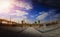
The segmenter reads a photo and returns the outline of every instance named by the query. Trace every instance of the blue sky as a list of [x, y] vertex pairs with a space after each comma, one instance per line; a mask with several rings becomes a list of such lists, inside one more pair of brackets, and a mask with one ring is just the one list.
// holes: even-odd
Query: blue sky
[[[33, 23], [34, 21], [40, 20], [42, 22], [42, 21], [49, 21], [49, 20], [53, 20], [53, 21], [56, 20], [56, 17], [58, 17], [58, 20], [60, 18], [59, 15], [60, 15], [60, 10], [57, 9], [53, 9], [53, 8], [45, 7], [45, 6], [40, 5], [40, 4], [36, 3], [34, 4], [31, 2], [31, 0], [13, 0], [13, 1], [11, 1], [11, 3], [13, 5], [9, 6], [8, 10], [4, 11], [4, 10], [0, 11], [0, 18], [4, 18], [4, 19], [10, 20], [10, 17], [12, 21], [15, 21], [18, 22], [18, 21], [25, 20], [25, 22], [28, 22], [28, 23]], [[4, 0], [8, 2], [7, 0]], [[13, 6], [11, 7], [11, 6]], [[3, 1], [2, 1], [3, 2]], [[13, 3], [12, 3], [13, 2]], [[50, 18], [51, 17], [51, 18]]]

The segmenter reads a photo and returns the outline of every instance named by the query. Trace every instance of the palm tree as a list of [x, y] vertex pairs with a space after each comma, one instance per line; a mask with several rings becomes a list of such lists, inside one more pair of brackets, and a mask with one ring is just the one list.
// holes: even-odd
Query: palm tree
[[22, 20], [21, 23], [24, 24], [24, 20]]
[[38, 24], [40, 24], [40, 20], [38, 20]]
[[36, 20], [35, 23], [36, 24], [37, 24]]

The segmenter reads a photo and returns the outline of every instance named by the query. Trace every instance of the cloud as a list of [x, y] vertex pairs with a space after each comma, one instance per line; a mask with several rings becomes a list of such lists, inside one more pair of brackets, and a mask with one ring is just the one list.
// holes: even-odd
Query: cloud
[[15, 13], [11, 14], [12, 15], [21, 16], [28, 15], [28, 12], [23, 11], [19, 10], [15, 10]]
[[44, 11], [40, 12], [38, 13], [41, 14], [45, 13], [45, 11]]
[[19, 10], [14, 10], [13, 12], [9, 13], [4, 13], [6, 14], [1, 13], [0, 17], [1, 19], [5, 19], [10, 20], [10, 17], [12, 21], [16, 21], [16, 22], [20, 21], [24, 19], [27, 19], [27, 16], [25, 15], [28, 15], [28, 12]]
[[10, 17], [6, 16], [0, 16], [0, 19], [3, 19], [10, 20]]
[[36, 19], [38, 20], [42, 20], [46, 18], [48, 15], [48, 13], [44, 13], [38, 16], [37, 17]]
[[34, 21], [30, 19], [25, 19], [25, 22], [30, 24], [34, 23]]
[[60, 14], [56, 14], [55, 17], [60, 17]]
[[34, 17], [32, 14], [31, 17]]
[[21, 1], [17, 1], [16, 3], [15, 1], [15, 5], [21, 8], [23, 8], [27, 10], [28, 10], [32, 9], [31, 5], [25, 2]]
[[27, 19], [27, 16], [21, 16], [23, 17], [13, 18], [12, 20], [18, 23], [18, 22], [21, 23], [21, 21]]
[[27, 19], [27, 16], [25, 16], [14, 18], [6, 16], [0, 16], [0, 19], [5, 19], [10, 21], [10, 18], [12, 22], [13, 21], [18, 23], [18, 20], [21, 24], [21, 21]]
[[38, 13], [41, 14], [48, 12], [46, 13], [52, 14], [50, 13], [54, 13], [58, 10], [54, 9], [52, 9], [48, 11], [43, 11]]
[[55, 13], [57, 10], [58, 9], [53, 9], [48, 11], [51, 15], [51, 13]]
[[56, 14], [54, 17], [57, 19], [55, 20], [60, 20], [60, 14]]
[[0, 0], [0, 13], [7, 13], [14, 8], [14, 6], [12, 2], [15, 0]]
[[23, 19], [25, 23], [27, 23], [31, 24], [35, 22], [31, 19], [27, 19], [29, 18], [26, 16], [21, 16], [23, 17], [13, 18], [12, 20], [18, 23], [19, 22], [20, 24]]
[[[26, 22], [29, 22], [30, 23], [31, 22], [32, 23], [32, 21], [27, 19], [27, 16], [26, 15], [28, 15], [30, 13], [27, 12], [22, 10], [15, 10], [15, 9], [11, 8], [11, 10], [9, 9], [9, 10], [7, 10], [7, 12], [4, 11], [3, 13], [0, 13], [0, 14], [3, 14], [3, 15], [1, 15], [1, 17], [0, 18], [2, 18], [2, 19], [7, 19], [7, 20], [10, 20], [10, 17], [12, 21], [15, 21], [18, 22], [18, 21], [20, 22], [24, 19], [26, 20]], [[27, 2], [19, 1], [18, 2], [13, 2], [14, 7], [15, 5], [23, 9], [29, 10], [32, 9], [32, 6], [28, 3]], [[17, 17], [18, 15], [19, 17]], [[16, 4], [14, 5], [14, 4]], [[14, 17], [13, 17], [14, 16]], [[17, 18], [16, 18], [17, 17]]]
[[54, 15], [53, 14], [57, 11], [54, 9], [50, 9], [52, 10], [46, 11], [39, 12], [39, 17], [38, 15], [36, 19], [38, 20], [42, 20], [46, 18], [48, 16]]

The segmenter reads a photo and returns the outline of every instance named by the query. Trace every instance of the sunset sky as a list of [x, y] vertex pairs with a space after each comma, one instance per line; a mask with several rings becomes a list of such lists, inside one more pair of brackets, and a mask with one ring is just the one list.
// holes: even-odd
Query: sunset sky
[[41, 22], [49, 21], [50, 20], [54, 20], [52, 21], [56, 20], [56, 17], [59, 21], [60, 17], [59, 18], [60, 14], [60, 10], [46, 7], [41, 5], [37, 3], [32, 4], [34, 3], [30, 0], [0, 0], [0, 18], [4, 18], [5, 19], [10, 20], [11, 17], [11, 20], [18, 22], [19, 21], [24, 20], [29, 23], [33, 23], [34, 21], [41, 20]]

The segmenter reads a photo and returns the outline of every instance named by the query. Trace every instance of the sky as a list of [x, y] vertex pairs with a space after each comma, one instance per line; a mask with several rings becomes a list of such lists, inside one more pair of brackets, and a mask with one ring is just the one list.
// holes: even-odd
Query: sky
[[[7, 20], [10, 20], [10, 17], [12, 21], [15, 21], [15, 22], [21, 22], [22, 20], [25, 20], [25, 22], [27, 22], [27, 23], [34, 23], [35, 21], [40, 20], [42, 24], [42, 22], [47, 22], [51, 20], [54, 21], [54, 20], [60, 20], [60, 17], [59, 16], [60, 16], [60, 10], [59, 9], [55, 9], [56, 8], [47, 7], [39, 4], [41, 4], [36, 2], [34, 3], [34, 2], [32, 2], [32, 0], [6, 0], [4, 1], [4, 0], [0, 0], [0, 2], [2, 2], [0, 3], [0, 18], [2, 18], [2, 19], [7, 19]], [[1, 3], [3, 3], [1, 4]], [[8, 4], [7, 3], [8, 3]]]

